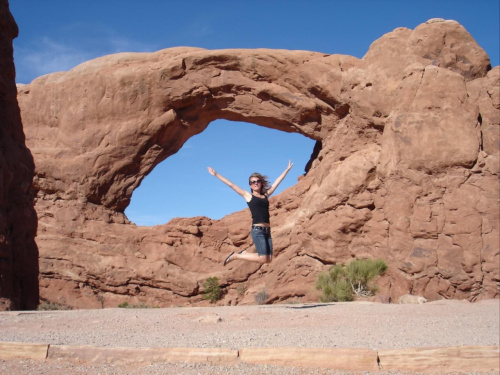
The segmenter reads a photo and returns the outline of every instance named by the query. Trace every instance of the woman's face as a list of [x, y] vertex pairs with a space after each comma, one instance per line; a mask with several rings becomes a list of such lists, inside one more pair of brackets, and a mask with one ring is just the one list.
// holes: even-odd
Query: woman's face
[[251, 177], [249, 181], [250, 186], [252, 190], [253, 191], [260, 192], [262, 187], [262, 182], [260, 178], [256, 177]]

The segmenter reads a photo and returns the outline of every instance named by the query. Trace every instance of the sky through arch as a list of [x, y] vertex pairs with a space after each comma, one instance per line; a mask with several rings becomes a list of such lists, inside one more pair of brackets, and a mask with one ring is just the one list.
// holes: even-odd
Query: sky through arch
[[304, 174], [304, 169], [313, 151], [315, 141], [297, 133], [288, 133], [248, 123], [223, 120], [215, 120], [203, 132], [190, 138], [178, 152], [157, 165], [134, 192], [130, 204], [125, 211], [128, 218], [138, 225], [149, 226], [163, 224], [176, 217], [206, 216], [215, 219], [220, 219], [226, 215], [247, 208], [245, 201], [228, 187], [207, 172], [208, 165], [242, 188], [248, 188], [248, 176], [255, 171], [268, 176], [272, 183], [286, 168], [289, 159], [295, 164], [275, 194], [279, 193], [297, 183], [298, 177]]

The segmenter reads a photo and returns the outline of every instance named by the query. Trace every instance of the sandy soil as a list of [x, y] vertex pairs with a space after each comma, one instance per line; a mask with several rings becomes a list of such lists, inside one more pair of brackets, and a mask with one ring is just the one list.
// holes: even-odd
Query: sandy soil
[[[69, 311], [26, 312], [0, 312], [0, 342], [24, 342], [69, 345], [87, 345], [99, 347], [191, 347], [240, 349], [250, 347], [304, 347], [389, 349], [417, 347], [439, 347], [469, 345], [500, 345], [500, 300], [490, 300], [473, 303], [451, 300], [415, 305], [404, 305], [369, 303], [343, 303], [296, 305], [236, 306], [198, 308], [73, 310]], [[276, 366], [256, 366], [241, 363], [235, 366], [214, 366], [206, 364], [158, 364], [133, 368], [129, 366], [89, 364], [58, 360], [34, 361], [26, 360], [8, 361], [0, 360], [0, 373], [13, 374], [218, 374], [347, 374], [346, 372], [316, 369], [285, 368]], [[388, 374], [382, 372], [364, 374]]]

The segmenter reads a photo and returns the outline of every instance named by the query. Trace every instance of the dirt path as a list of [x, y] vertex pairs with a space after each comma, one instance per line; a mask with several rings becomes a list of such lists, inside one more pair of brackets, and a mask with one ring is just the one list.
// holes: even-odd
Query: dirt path
[[[479, 345], [500, 345], [500, 300], [489, 300], [472, 304], [467, 302], [448, 300], [416, 305], [400, 305], [369, 303], [344, 303], [297, 305], [236, 306], [230, 307], [147, 309], [113, 309], [35, 312], [0, 312], [0, 341], [42, 343], [54, 345], [86, 345], [98, 347], [161, 348], [222, 348], [239, 349], [255, 347], [344, 348], [364, 348], [376, 350], [404, 348]], [[347, 374], [346, 372], [240, 364], [233, 366], [214, 366], [203, 364], [158, 364], [133, 368], [129, 366], [88, 364], [65, 361], [0, 361], [0, 373], [31, 374], [61, 374], [65, 373], [86, 374], [262, 374]]]

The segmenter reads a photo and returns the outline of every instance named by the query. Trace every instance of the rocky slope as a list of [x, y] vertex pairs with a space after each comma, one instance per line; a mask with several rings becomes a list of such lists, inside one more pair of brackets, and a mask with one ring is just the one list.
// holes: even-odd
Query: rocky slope
[[[109, 55], [80, 65], [70, 71], [43, 76], [17, 90], [28, 145], [34, 156], [36, 166], [34, 184], [39, 225], [36, 241], [40, 252], [40, 293], [43, 298], [80, 308], [113, 307], [124, 301], [161, 306], [203, 303], [200, 294], [205, 278], [217, 275], [226, 292], [222, 304], [254, 303], [254, 294], [266, 289], [269, 303], [286, 300], [317, 301], [314, 283], [318, 273], [335, 264], [362, 257], [385, 258], [390, 270], [379, 282], [381, 294], [393, 300], [405, 293], [419, 294], [430, 300], [446, 298], [475, 300], [498, 297], [499, 267], [499, 193], [500, 67], [491, 68], [487, 54], [458, 22], [435, 19], [411, 29], [399, 28], [375, 41], [363, 58], [303, 51], [269, 50], [207, 50], [195, 48], [173, 48], [151, 53]], [[224, 269], [221, 262], [230, 251], [250, 247], [248, 211], [237, 212], [218, 221], [202, 217], [174, 220], [162, 226], [140, 227], [129, 222], [123, 213], [135, 188], [156, 165], [179, 150], [188, 138], [201, 132], [215, 119], [243, 121], [288, 132], [296, 132], [317, 141], [306, 175], [296, 185], [271, 200], [273, 235], [276, 255], [272, 264], [263, 266], [234, 262]]]

